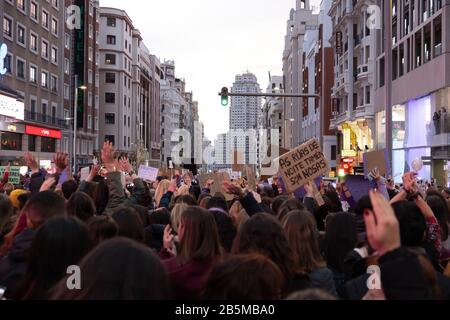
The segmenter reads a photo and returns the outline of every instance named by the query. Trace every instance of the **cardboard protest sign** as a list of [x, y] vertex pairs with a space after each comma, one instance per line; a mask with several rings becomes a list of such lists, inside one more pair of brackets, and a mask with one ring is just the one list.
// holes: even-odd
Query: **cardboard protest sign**
[[244, 175], [247, 179], [248, 187], [248, 189], [252, 191], [256, 191], [256, 177], [254, 169], [254, 167], [250, 165], [245, 165], [244, 168]]
[[138, 175], [142, 180], [151, 182], [156, 181], [158, 174], [158, 169], [156, 168], [140, 165], [138, 172]]
[[238, 150], [233, 150], [232, 159], [232, 171], [237, 172], [238, 172], [242, 171], [244, 167], [243, 163], [245, 162], [243, 152]]
[[214, 182], [212, 186], [211, 187], [211, 195], [213, 195], [217, 193], [222, 193], [225, 197], [226, 201], [231, 201], [234, 197], [234, 195], [226, 193], [224, 189], [222, 187], [222, 182], [231, 182], [231, 180], [229, 174], [225, 172], [217, 172], [219, 173], [215, 173], [213, 178]]
[[329, 171], [329, 167], [328, 162], [321, 150], [319, 143], [316, 139], [311, 139], [278, 159], [280, 170], [286, 190], [289, 192], [294, 192], [307, 183], [323, 175]]
[[85, 181], [88, 177], [90, 173], [90, 167], [85, 167], [80, 170], [80, 179], [81, 181]]
[[[22, 167], [16, 166], [11, 166], [10, 168], [8, 182], [13, 184], [16, 185], [20, 184], [20, 168]], [[0, 179], [2, 179], [4, 175], [6, 168], [5, 166], [1, 166], [0, 169]]]
[[380, 175], [386, 177], [388, 172], [390, 171], [389, 158], [388, 154], [386, 149], [376, 151], [364, 153], [363, 157], [364, 167], [364, 173], [366, 177], [373, 169], [378, 168]]

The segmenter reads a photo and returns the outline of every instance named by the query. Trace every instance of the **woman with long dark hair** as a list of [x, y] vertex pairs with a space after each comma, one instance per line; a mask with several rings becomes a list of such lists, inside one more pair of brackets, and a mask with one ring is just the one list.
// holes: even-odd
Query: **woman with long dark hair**
[[283, 273], [286, 286], [283, 290], [284, 295], [307, 288], [310, 284], [308, 277], [296, 268], [292, 251], [290, 247], [284, 231], [279, 221], [274, 217], [268, 214], [260, 213], [253, 216], [242, 225], [235, 239], [232, 252], [235, 254], [241, 254], [258, 253], [264, 255], [275, 263]]
[[336, 291], [332, 271], [326, 267], [326, 263], [320, 252], [318, 240], [319, 232], [317, 228], [316, 222], [311, 212], [305, 211], [292, 211], [283, 219], [282, 224], [287, 236], [291, 248], [293, 252], [294, 263], [300, 271], [308, 274], [311, 280], [311, 286], [315, 288], [323, 289], [336, 296]]
[[163, 258], [166, 266], [176, 299], [199, 299], [209, 273], [217, 262], [221, 260], [221, 248], [216, 224], [213, 216], [203, 208], [192, 206], [187, 208], [182, 212], [180, 222], [177, 232], [179, 243], [175, 252], [174, 237], [171, 226], [166, 227], [164, 233], [164, 248], [159, 255]]
[[64, 277], [54, 288], [51, 299], [58, 300], [162, 300], [170, 298], [169, 283], [164, 267], [156, 255], [149, 249], [144, 246], [126, 238], [117, 238], [104, 242], [87, 255], [80, 263], [80, 270], [82, 270], [82, 281], [80, 290], [68, 290], [67, 285], [68, 277]]
[[66, 273], [69, 266], [77, 265], [84, 256], [90, 251], [92, 244], [87, 227], [79, 219], [71, 217], [67, 218], [60, 217], [49, 220], [39, 229], [32, 243], [29, 253], [30, 254], [27, 267], [27, 271], [24, 278], [24, 285], [22, 295], [17, 297], [28, 300], [40, 300], [49, 298], [49, 289], [55, 285]]

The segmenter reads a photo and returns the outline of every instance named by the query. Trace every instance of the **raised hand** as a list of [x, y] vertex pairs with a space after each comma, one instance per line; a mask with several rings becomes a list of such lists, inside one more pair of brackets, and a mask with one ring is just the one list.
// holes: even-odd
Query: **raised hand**
[[164, 230], [163, 241], [163, 247], [171, 253], [175, 255], [176, 255], [176, 253], [174, 243], [174, 237], [172, 227], [171, 229], [170, 225], [167, 225]]
[[243, 197], [244, 195], [242, 188], [230, 182], [225, 181], [223, 182], [222, 183], [222, 187], [227, 193], [236, 195], [240, 197]]
[[108, 172], [113, 172], [117, 170], [119, 168], [115, 165], [117, 165], [117, 161], [115, 164], [114, 153], [115, 153], [113, 145], [111, 142], [106, 141], [105, 143], [104, 141], [103, 147], [101, 153], [101, 158], [104, 165]]
[[59, 153], [59, 152], [54, 155], [53, 160], [55, 164], [57, 173], [60, 173], [66, 169], [68, 165], [68, 155], [63, 153]]
[[119, 166], [123, 172], [127, 173], [127, 174], [133, 171], [133, 169], [129, 161], [128, 157], [121, 157], [119, 160]]
[[45, 182], [41, 185], [40, 192], [41, 192], [45, 191], [50, 190], [55, 183], [56, 183], [56, 179], [53, 177], [51, 177], [44, 181]]
[[400, 247], [401, 246], [399, 224], [392, 208], [385, 198], [379, 193], [374, 191], [370, 191], [370, 197], [373, 209], [374, 210], [366, 210], [364, 216], [368, 241], [374, 250], [381, 256]]
[[36, 160], [32, 154], [30, 152], [26, 152], [24, 156], [24, 161], [25, 159], [26, 164], [32, 171], [34, 173], [38, 172], [39, 168]]
[[405, 190], [411, 193], [414, 192], [415, 188], [416, 180], [416, 174], [413, 172], [407, 172], [402, 178], [403, 182], [403, 186]]

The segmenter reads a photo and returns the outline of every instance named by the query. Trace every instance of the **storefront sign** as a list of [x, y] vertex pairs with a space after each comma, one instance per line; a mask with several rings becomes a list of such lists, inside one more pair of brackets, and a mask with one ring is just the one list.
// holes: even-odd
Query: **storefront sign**
[[25, 132], [25, 128], [24, 125], [13, 123], [4, 122], [0, 121], [0, 131], [18, 133], [23, 133]]
[[279, 158], [279, 166], [286, 189], [290, 192], [294, 192], [309, 182], [329, 172], [329, 167], [328, 162], [321, 150], [319, 142], [315, 139], [312, 139]]
[[357, 157], [357, 152], [353, 150], [342, 150], [341, 152], [341, 156], [344, 157]]
[[61, 139], [62, 136], [61, 131], [38, 127], [33, 126], [29, 126], [27, 125], [25, 129], [25, 133], [29, 135], [33, 135], [38, 136], [53, 138], [57, 139]]
[[0, 115], [2, 115], [20, 120], [24, 120], [24, 103], [16, 100], [16, 99], [4, 95], [0, 95]]
[[1, 44], [0, 49], [0, 75], [5, 75], [7, 72], [8, 71], [6, 67], [5, 66], [5, 62], [4, 62], [6, 58], [7, 54], [7, 45], [5, 44]]
[[[20, 175], [21, 167], [12, 166], [10, 169], [8, 182], [9, 182], [16, 185], [20, 184]], [[3, 177], [6, 167], [2, 166], [0, 168], [0, 177]]]

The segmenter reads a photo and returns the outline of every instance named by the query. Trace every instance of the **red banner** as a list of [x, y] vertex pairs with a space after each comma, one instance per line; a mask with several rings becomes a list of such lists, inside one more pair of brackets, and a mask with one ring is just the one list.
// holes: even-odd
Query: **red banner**
[[26, 125], [25, 132], [26, 134], [31, 135], [46, 137], [58, 139], [61, 139], [62, 136], [61, 131], [44, 128], [31, 126]]

